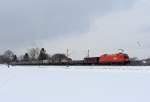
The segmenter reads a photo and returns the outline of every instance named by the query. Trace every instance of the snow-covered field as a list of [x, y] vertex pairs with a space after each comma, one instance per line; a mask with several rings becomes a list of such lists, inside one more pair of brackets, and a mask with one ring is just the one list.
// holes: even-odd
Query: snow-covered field
[[10, 68], [4, 65], [0, 65], [0, 102], [150, 102], [150, 67], [120, 67], [112, 66], [114, 67], [102, 66], [91, 66], [87, 67], [74, 66], [70, 67], [62, 66], [10, 66]]

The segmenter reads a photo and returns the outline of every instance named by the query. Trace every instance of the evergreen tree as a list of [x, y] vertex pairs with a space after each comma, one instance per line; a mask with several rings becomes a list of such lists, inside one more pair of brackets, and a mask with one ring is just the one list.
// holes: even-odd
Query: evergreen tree
[[40, 53], [38, 59], [44, 61], [42, 60], [46, 60], [48, 56], [46, 53], [46, 51], [43, 47], [40, 51]]
[[25, 53], [24, 57], [23, 55], [23, 60], [25, 61], [29, 61], [29, 57], [28, 53]]
[[18, 60], [17, 55], [13, 55], [13, 57], [12, 61], [16, 62]]

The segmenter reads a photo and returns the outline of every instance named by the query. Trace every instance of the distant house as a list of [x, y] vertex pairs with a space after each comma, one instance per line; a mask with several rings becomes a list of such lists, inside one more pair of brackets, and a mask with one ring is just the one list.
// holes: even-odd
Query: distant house
[[72, 59], [67, 57], [65, 54], [63, 54], [57, 53], [59, 54], [54, 54], [52, 57], [52, 62], [55, 63], [66, 63], [72, 61]]

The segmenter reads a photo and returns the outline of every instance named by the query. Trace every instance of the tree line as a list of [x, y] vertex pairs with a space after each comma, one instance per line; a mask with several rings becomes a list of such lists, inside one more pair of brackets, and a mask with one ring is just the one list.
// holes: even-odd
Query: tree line
[[46, 61], [48, 61], [59, 62], [73, 60], [70, 58], [68, 58], [66, 54], [61, 53], [57, 53], [53, 55], [49, 55], [44, 48], [38, 49], [40, 48], [32, 48], [27, 51], [27, 52], [20, 56], [17, 56], [13, 51], [9, 50], [5, 51], [1, 56], [0, 54], [0, 62], [1, 64], [5, 63], [9, 64], [13, 62], [31, 62], [35, 61], [33, 62], [39, 61], [43, 61], [41, 62]]

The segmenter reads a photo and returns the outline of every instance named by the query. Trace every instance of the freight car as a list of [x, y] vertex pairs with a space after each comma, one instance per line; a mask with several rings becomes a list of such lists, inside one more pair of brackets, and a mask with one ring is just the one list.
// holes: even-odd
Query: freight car
[[99, 57], [87, 57], [89, 58], [84, 58], [84, 64], [91, 65], [95, 65], [99, 63]]

